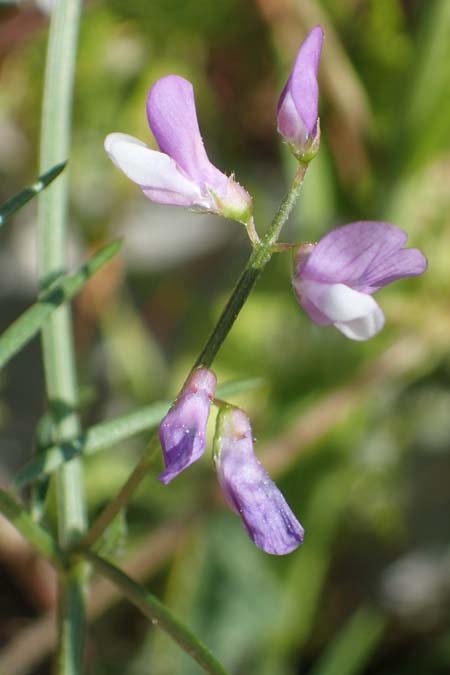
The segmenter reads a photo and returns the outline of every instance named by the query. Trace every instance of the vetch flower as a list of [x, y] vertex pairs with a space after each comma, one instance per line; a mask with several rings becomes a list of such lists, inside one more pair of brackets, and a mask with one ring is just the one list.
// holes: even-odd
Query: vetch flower
[[288, 144], [292, 152], [299, 160], [308, 161], [314, 157], [318, 150], [320, 138], [320, 132], [318, 116], [318, 100], [319, 92], [317, 76], [323, 40], [323, 30], [319, 25], [312, 29], [299, 49], [294, 65], [288, 80], [281, 94], [278, 104], [278, 130]]
[[309, 316], [315, 323], [323, 325], [332, 324], [348, 338], [361, 341], [369, 339], [380, 331], [384, 324], [384, 314], [372, 295], [387, 284], [402, 278], [420, 275], [426, 270], [427, 264], [426, 258], [418, 249], [404, 248], [408, 238], [406, 233], [394, 225], [382, 222], [359, 221], [336, 228], [323, 237], [318, 244], [308, 249], [300, 248], [295, 265], [293, 285], [299, 301]]
[[248, 417], [241, 409], [226, 405], [219, 410], [214, 445], [214, 459], [223, 493], [229, 505], [242, 519], [249, 536], [259, 548], [270, 554], [283, 555], [291, 552], [303, 542], [304, 530], [294, 515], [280, 491], [270, 478], [253, 451], [252, 431]]
[[140, 186], [146, 196], [153, 201], [162, 204], [190, 207], [199, 211], [216, 213], [247, 224], [252, 216], [252, 201], [250, 195], [235, 181], [233, 176], [228, 177], [214, 166], [208, 159], [199, 130], [192, 84], [185, 79], [176, 75], [169, 75], [158, 80], [149, 92], [147, 100], [147, 113], [149, 124], [160, 149], [159, 153], [134, 137], [120, 133], [109, 134], [105, 141], [105, 149], [112, 160], [129, 178]]
[[204, 452], [206, 440], [206, 429], [212, 400], [215, 394], [216, 386], [216, 377], [212, 371], [205, 368], [200, 368], [193, 372], [171, 408], [160, 424], [159, 435], [164, 457], [165, 470], [158, 478], [166, 485], [181, 472], [198, 459]]

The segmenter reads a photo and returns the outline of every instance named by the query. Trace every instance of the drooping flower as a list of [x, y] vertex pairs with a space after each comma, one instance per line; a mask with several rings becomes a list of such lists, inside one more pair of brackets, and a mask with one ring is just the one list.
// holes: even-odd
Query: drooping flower
[[254, 454], [252, 432], [249, 419], [243, 411], [231, 406], [224, 406], [218, 413], [216, 433], [214, 443], [214, 459], [223, 493], [229, 505], [242, 519], [249, 536], [258, 547], [269, 554], [283, 555], [291, 552], [303, 542], [304, 530], [292, 512], [285, 499], [260, 462]]
[[175, 477], [199, 458], [205, 450], [206, 436], [206, 428], [212, 400], [215, 394], [216, 386], [216, 377], [213, 372], [205, 368], [200, 368], [193, 372], [171, 408], [160, 424], [159, 435], [164, 457], [165, 471], [158, 477], [164, 484], [168, 484]]
[[326, 325], [332, 324], [348, 338], [361, 341], [369, 339], [380, 331], [384, 324], [384, 313], [371, 295], [386, 285], [401, 278], [420, 275], [426, 270], [427, 264], [426, 258], [418, 249], [404, 248], [408, 238], [406, 232], [391, 224], [373, 221], [359, 221], [336, 228], [323, 237], [318, 244], [306, 251], [300, 248], [295, 265], [293, 280], [293, 286], [300, 303], [312, 320], [317, 324]]
[[294, 155], [300, 160], [308, 161], [317, 153], [320, 139], [320, 133], [318, 115], [318, 102], [319, 92], [317, 76], [323, 40], [323, 30], [319, 25], [312, 29], [299, 49], [293, 68], [279, 99], [278, 106], [278, 130], [288, 144]]
[[156, 152], [136, 138], [122, 133], [110, 133], [105, 140], [105, 148], [112, 161], [133, 181], [138, 184], [149, 199], [161, 204], [190, 207], [199, 211], [216, 213], [247, 224], [252, 215], [252, 201], [250, 195], [235, 181], [233, 176], [228, 177], [214, 166], [208, 159], [199, 130], [192, 84], [181, 76], [169, 75], [158, 80], [149, 92], [147, 100], [147, 113], [149, 124], [160, 149]]

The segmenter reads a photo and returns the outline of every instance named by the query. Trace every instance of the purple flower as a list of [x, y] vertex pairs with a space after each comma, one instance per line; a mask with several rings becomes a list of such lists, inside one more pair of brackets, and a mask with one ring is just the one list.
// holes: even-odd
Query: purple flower
[[330, 232], [321, 239], [317, 245], [306, 250], [300, 249], [296, 262], [293, 280], [293, 285], [299, 301], [311, 319], [317, 324], [326, 325], [332, 324], [346, 336], [354, 340], [367, 340], [380, 331], [384, 324], [384, 314], [372, 295], [382, 287], [398, 279], [422, 274], [427, 268], [426, 257], [417, 249], [403, 248], [407, 241], [407, 233], [395, 226], [384, 222], [360, 221], [342, 226]]
[[303, 542], [304, 530], [292, 512], [286, 501], [255, 455], [253, 449], [252, 431], [248, 417], [242, 410], [227, 405], [219, 410], [214, 446], [214, 458], [220, 483], [225, 497], [231, 508], [241, 517], [250, 537], [259, 548], [270, 554], [283, 555], [291, 552]]
[[105, 149], [112, 160], [129, 178], [140, 186], [146, 196], [153, 201], [162, 204], [190, 207], [200, 211], [216, 213], [247, 224], [251, 217], [252, 207], [251, 196], [235, 181], [233, 176], [228, 177], [216, 168], [208, 159], [199, 130], [192, 84], [183, 78], [175, 75], [170, 75], [157, 81], [149, 92], [147, 100], [147, 114], [149, 123], [161, 152], [151, 149], [138, 139], [122, 133], [110, 133], [105, 140]]
[[216, 377], [213, 372], [205, 368], [200, 368], [191, 375], [172, 407], [162, 421], [159, 428], [159, 435], [166, 469], [158, 478], [166, 485], [181, 472], [198, 459], [204, 452], [206, 440], [206, 428], [212, 400], [215, 394], [216, 386]]
[[318, 100], [319, 92], [317, 76], [323, 40], [323, 30], [319, 25], [312, 29], [299, 49], [294, 65], [288, 80], [281, 94], [278, 104], [278, 130], [290, 147], [291, 151], [301, 160], [308, 161], [317, 153], [320, 135], [318, 120]]

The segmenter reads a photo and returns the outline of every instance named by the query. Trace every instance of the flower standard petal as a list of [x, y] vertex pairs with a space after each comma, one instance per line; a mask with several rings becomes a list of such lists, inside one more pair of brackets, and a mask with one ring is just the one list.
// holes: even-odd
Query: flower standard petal
[[214, 458], [220, 483], [225, 497], [230, 506], [242, 519], [249, 536], [258, 547], [269, 554], [284, 555], [296, 549], [303, 541], [304, 531], [279, 490], [254, 454], [251, 426], [247, 415], [242, 411], [231, 406], [225, 406], [219, 410], [214, 446]]
[[199, 184], [208, 186], [218, 192], [226, 190], [228, 180], [227, 176], [214, 167], [208, 159], [198, 125], [193, 88], [189, 81], [177, 75], [169, 75], [158, 80], [153, 86], [148, 95], [147, 102], [147, 113], [149, 124], [161, 151], [172, 157], [191, 179]]
[[389, 223], [374, 221], [359, 221], [336, 228], [323, 237], [308, 256], [302, 258], [295, 273], [305, 279], [326, 283], [342, 283], [364, 292], [374, 292], [391, 281], [406, 276], [414, 276], [426, 270], [426, 258], [416, 249], [403, 249], [408, 239], [407, 234], [399, 228]]
[[181, 472], [198, 459], [204, 452], [206, 440], [206, 428], [212, 400], [215, 394], [216, 378], [213, 372], [202, 367], [193, 373], [183, 388], [174, 404], [162, 421], [159, 428], [159, 435], [166, 469], [158, 478], [166, 485]]
[[151, 149], [134, 137], [119, 133], [111, 133], [105, 140], [105, 148], [110, 158], [131, 180], [139, 185], [147, 196], [154, 201], [159, 203], [192, 206], [200, 202], [202, 198], [200, 190], [196, 183], [184, 176], [179, 170], [174, 160], [165, 154]]
[[319, 25], [312, 29], [299, 49], [294, 65], [288, 80], [281, 94], [278, 104], [278, 130], [290, 146], [293, 152], [300, 155], [312, 149], [312, 145], [318, 136], [318, 104], [319, 90], [317, 76], [323, 40], [323, 30]]
[[203, 210], [220, 214], [246, 224], [250, 221], [252, 211], [252, 199], [245, 189], [236, 182], [233, 176], [227, 176], [216, 168], [209, 160], [205, 150], [198, 123], [195, 105], [194, 91], [191, 83], [185, 79], [176, 75], [169, 75], [158, 80], [149, 92], [147, 100], [147, 113], [149, 124], [161, 151], [172, 157], [183, 172], [199, 186], [204, 201], [197, 206]]
[[322, 325], [331, 323], [346, 336], [355, 340], [366, 340], [378, 333], [384, 325], [384, 314], [371, 295], [384, 286], [398, 279], [423, 273], [427, 266], [426, 258], [418, 249], [403, 249], [407, 241], [407, 234], [395, 226], [384, 222], [360, 221], [338, 228], [325, 235], [313, 249], [302, 247], [298, 251], [292, 283], [300, 303], [313, 321]]

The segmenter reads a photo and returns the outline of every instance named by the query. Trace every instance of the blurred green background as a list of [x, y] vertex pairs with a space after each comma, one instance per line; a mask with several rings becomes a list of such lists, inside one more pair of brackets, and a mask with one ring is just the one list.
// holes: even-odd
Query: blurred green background
[[[124, 237], [124, 255], [93, 279], [74, 305], [82, 410], [86, 426], [156, 400], [173, 397], [211, 329], [250, 250], [243, 228], [234, 223], [151, 204], [108, 160], [102, 146], [107, 133], [120, 130], [153, 144], [145, 113], [145, 94], [159, 76], [177, 72], [194, 82], [200, 125], [211, 161], [236, 177], [254, 196], [257, 228], [264, 232], [293, 174], [294, 165], [276, 133], [276, 102], [302, 38], [313, 25], [322, 23], [326, 37], [320, 71], [322, 147], [307, 176], [301, 201], [282, 237], [290, 241], [316, 240], [331, 227], [358, 219], [386, 219], [405, 229], [429, 259], [429, 271], [421, 278], [401, 281], [377, 295], [388, 321], [381, 334], [367, 343], [350, 342], [333, 329], [314, 326], [301, 311], [290, 288], [290, 256], [274, 258], [248, 302], [214, 366], [221, 382], [261, 376], [263, 384], [231, 400], [251, 413], [258, 452], [306, 529], [304, 546], [284, 559], [271, 558], [255, 548], [218, 493], [209, 454], [166, 488], [150, 475], [109, 537], [110, 554], [161, 598], [212, 648], [233, 673], [241, 675], [435, 675], [450, 673], [450, 392], [449, 388], [450, 176], [450, 0], [127, 0], [86, 2], [81, 30], [74, 110], [73, 150], [70, 158], [71, 236], [66, 245], [72, 266], [112, 237]], [[38, 162], [40, 112], [50, 0], [0, 8], [0, 202], [35, 178]], [[0, 670], [8, 675], [49, 673], [53, 639], [54, 582], [50, 570], [0, 521]], [[200, 669], [102, 582], [93, 582], [86, 662], [87, 675], [195, 675]], [[0, 375], [0, 478], [5, 484], [30, 456], [35, 428], [45, 409], [40, 347], [36, 339]], [[30, 204], [0, 232], [0, 322], [2, 330], [36, 297], [36, 204]], [[90, 515], [95, 515], [122, 484], [145, 446], [145, 436], [87, 460], [85, 465]], [[53, 506], [50, 492], [46, 522], [52, 523]]]

